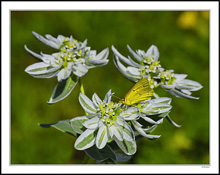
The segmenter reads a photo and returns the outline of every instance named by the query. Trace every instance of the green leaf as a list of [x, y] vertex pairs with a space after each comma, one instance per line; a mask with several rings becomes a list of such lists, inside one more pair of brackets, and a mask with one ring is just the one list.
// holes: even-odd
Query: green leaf
[[76, 117], [70, 120], [70, 124], [72, 128], [76, 133], [81, 134], [87, 129], [83, 126], [83, 123], [87, 120], [89, 119], [85, 116], [80, 116], [82, 117]]
[[124, 153], [116, 153], [117, 159], [117, 161], [124, 162], [125, 161], [129, 161], [132, 157], [133, 156], [122, 154]]
[[128, 140], [119, 141], [114, 135], [113, 137], [115, 138], [113, 138], [122, 151], [127, 155], [131, 155], [135, 154], [136, 150], [136, 141], [126, 141]]
[[111, 159], [114, 161], [116, 161], [117, 157], [116, 159], [116, 154], [114, 152], [111, 148], [111, 147], [107, 145], [102, 149], [98, 149], [96, 146], [97, 145], [92, 146], [91, 148], [84, 150], [88, 155], [89, 156], [94, 159], [98, 161], [102, 161], [110, 158]]
[[114, 150], [119, 150], [120, 149], [116, 142], [112, 139], [110, 142], [108, 140], [108, 145]]
[[87, 149], [91, 147], [95, 144], [96, 134], [97, 136], [97, 130], [88, 129], [86, 130], [79, 136], [75, 142], [74, 147], [78, 150], [83, 150]]
[[63, 99], [69, 95], [76, 85], [78, 81], [78, 77], [73, 74], [68, 78], [67, 79], [60, 81], [62, 82], [58, 82], [58, 83], [54, 89], [51, 97], [48, 103], [50, 104], [55, 103]]
[[69, 119], [67, 120], [62, 120], [55, 123], [47, 124], [40, 124], [38, 125], [44, 128], [53, 127], [57, 129], [62, 132], [67, 133], [75, 137], [77, 136], [77, 133], [72, 129], [70, 124], [70, 120]]

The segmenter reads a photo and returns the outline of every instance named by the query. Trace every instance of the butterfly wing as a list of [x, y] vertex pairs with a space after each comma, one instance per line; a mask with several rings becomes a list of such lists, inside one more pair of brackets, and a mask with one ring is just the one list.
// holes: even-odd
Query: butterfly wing
[[128, 105], [132, 105], [132, 104], [140, 102], [148, 99], [152, 97], [153, 95], [153, 89], [151, 88], [150, 87], [149, 83], [147, 79], [147, 78], [143, 77], [145, 78], [140, 79], [127, 93], [124, 98], [124, 103]]

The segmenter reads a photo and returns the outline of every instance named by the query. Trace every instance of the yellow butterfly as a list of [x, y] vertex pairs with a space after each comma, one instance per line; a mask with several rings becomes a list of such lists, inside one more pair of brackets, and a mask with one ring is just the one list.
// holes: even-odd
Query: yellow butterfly
[[147, 78], [143, 77], [142, 79], [138, 80], [138, 81], [127, 93], [124, 97], [124, 98], [119, 101], [119, 103], [122, 103], [127, 105], [131, 105], [148, 99], [152, 97], [153, 95], [153, 90], [150, 86]]

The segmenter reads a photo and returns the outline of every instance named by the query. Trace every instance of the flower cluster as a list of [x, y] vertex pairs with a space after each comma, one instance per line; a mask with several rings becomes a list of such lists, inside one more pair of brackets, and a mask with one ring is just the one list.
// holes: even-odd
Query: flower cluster
[[149, 133], [153, 131], [156, 127], [158, 125], [162, 123], [164, 118], [167, 116], [172, 106], [170, 105], [171, 99], [163, 97], [165, 98], [150, 99], [140, 103], [137, 103], [131, 106], [124, 105], [111, 101], [112, 94], [110, 89], [105, 96], [103, 102], [95, 92], [92, 97], [92, 101], [85, 95], [81, 93], [79, 99], [81, 105], [88, 114], [89, 115], [84, 116], [76, 117], [71, 120], [71, 126], [74, 131], [80, 135], [77, 139], [75, 143], [75, 148], [79, 150], [84, 150], [96, 145], [99, 150], [105, 147], [107, 143], [114, 141], [126, 155], [133, 155], [136, 151], [136, 145], [135, 136], [140, 135], [149, 139], [156, 139], [160, 137], [159, 135], [150, 135]]
[[[63, 99], [69, 95], [79, 81], [81, 92], [79, 96], [79, 101], [87, 115], [76, 117], [70, 120], [66, 120], [51, 124], [45, 125], [41, 125], [42, 127], [55, 126], [62, 131], [69, 133], [77, 137], [74, 147], [78, 150], [84, 150], [90, 156], [99, 161], [107, 160], [109, 158], [115, 161], [120, 159], [114, 151], [115, 146], [120, 149], [127, 155], [134, 155], [137, 149], [136, 140], [143, 137], [153, 140], [158, 139], [161, 135], [151, 135], [151, 133], [156, 127], [162, 123], [165, 118], [169, 120], [175, 127], [181, 127], [171, 120], [169, 113], [172, 107], [170, 98], [164, 97], [160, 97], [154, 92], [155, 99], [149, 99], [144, 97], [153, 95], [153, 89], [160, 86], [173, 95], [178, 97], [182, 97], [190, 99], [199, 99], [191, 96], [191, 91], [196, 91], [202, 88], [202, 85], [194, 81], [186, 79], [187, 75], [174, 73], [174, 70], [167, 70], [162, 67], [159, 60], [159, 52], [157, 47], [153, 45], [146, 51], [138, 50], [135, 52], [127, 45], [128, 49], [135, 61], [128, 56], [128, 59], [122, 55], [112, 45], [112, 50], [114, 54], [113, 60], [115, 65], [122, 74], [127, 78], [135, 82], [141, 79], [148, 80], [146, 84], [139, 82], [136, 87], [131, 90], [133, 103], [126, 103], [122, 100], [116, 103], [110, 100], [113, 94], [110, 89], [102, 101], [95, 92], [90, 100], [84, 93], [83, 87], [79, 79], [87, 73], [89, 69], [106, 65], [109, 60], [107, 59], [109, 52], [108, 48], [104, 49], [98, 54], [87, 45], [87, 39], [83, 42], [78, 41], [71, 36], [67, 37], [60, 35], [56, 38], [49, 35], [42, 36], [33, 31], [33, 35], [44, 44], [58, 50], [58, 51], [52, 54], [46, 54], [42, 53], [38, 54], [32, 51], [25, 46], [26, 51], [41, 61], [33, 64], [25, 68], [25, 72], [36, 78], [46, 78], [57, 77], [58, 83], [55, 87], [51, 97], [48, 103], [54, 103]], [[127, 67], [120, 62], [122, 61], [129, 66]], [[143, 97], [138, 100], [137, 94]]]
[[[80, 42], [75, 39], [71, 36], [69, 37], [65, 37], [59, 34], [57, 38], [55, 38], [50, 35], [44, 35], [47, 37], [45, 38], [33, 31], [33, 35], [42, 42], [47, 45], [55, 49], [59, 50], [58, 52], [51, 54], [42, 54], [44, 53], [39, 54], [35, 53], [27, 48], [25, 44], [25, 49], [33, 56], [40, 60], [42, 62], [35, 63], [27, 67], [25, 70], [27, 73], [36, 78], [50, 78], [56, 76], [58, 80], [58, 84], [60, 83], [64, 84], [63, 82], [69, 78], [71, 82], [73, 82], [74, 86], [77, 84], [78, 78], [83, 76], [87, 73], [89, 69], [106, 65], [109, 60], [107, 59], [109, 52], [108, 48], [105, 49], [98, 54], [97, 55], [96, 50], [91, 50], [91, 48], [86, 46], [88, 41]], [[72, 90], [73, 87], [66, 87], [66, 89]], [[49, 100], [52, 102], [57, 102], [57, 100]], [[65, 92], [65, 96], [71, 92]], [[64, 98], [63, 97], [58, 99], [58, 101]], [[57, 88], [54, 89], [57, 90]]]
[[[198, 99], [198, 97], [192, 97], [191, 95], [191, 91], [196, 91], [202, 88], [202, 85], [199, 83], [191, 80], [185, 79], [187, 75], [183, 74], [175, 74], [173, 70], [166, 70], [160, 65], [160, 61], [158, 61], [159, 56], [159, 52], [157, 47], [153, 45], [145, 52], [142, 50], [138, 50], [135, 52], [127, 45], [129, 51], [135, 59], [137, 61], [133, 61], [128, 55], [128, 59], [122, 55], [112, 46], [112, 49], [114, 53], [114, 62], [119, 71], [126, 77], [131, 80], [135, 82], [142, 78], [143, 77], [147, 77], [149, 81], [149, 83], [151, 87], [152, 88], [160, 86], [173, 95], [177, 97], [182, 97], [192, 99]], [[125, 67], [119, 60], [119, 59], [128, 65], [128, 67]]]

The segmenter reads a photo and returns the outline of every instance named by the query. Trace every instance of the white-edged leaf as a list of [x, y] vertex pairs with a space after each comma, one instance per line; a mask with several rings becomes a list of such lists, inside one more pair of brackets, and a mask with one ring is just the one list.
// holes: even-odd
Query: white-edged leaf
[[129, 51], [137, 61], [141, 62], [143, 59], [142, 57], [137, 54], [131, 49], [129, 45], [127, 45], [127, 47]]
[[150, 134], [151, 132], [155, 130], [158, 125], [152, 125], [151, 127], [143, 129], [146, 134]]
[[90, 68], [99, 67], [106, 66], [104, 65], [108, 64], [109, 60], [97, 60], [89, 59], [91, 60], [87, 60], [88, 66]]
[[159, 135], [152, 135], [146, 134], [144, 130], [140, 127], [139, 128], [139, 123], [136, 121], [132, 121], [132, 123], [135, 129], [143, 136], [147, 138], [152, 140], [157, 139], [161, 136]]
[[196, 91], [200, 90], [203, 86], [199, 83], [195, 81], [186, 79], [182, 79], [184, 80], [180, 80], [176, 82], [176, 88], [179, 89], [184, 89], [192, 91]]
[[99, 105], [100, 104], [102, 103], [102, 100], [100, 99], [96, 93], [94, 93], [92, 97], [92, 100], [94, 104], [98, 109]]
[[185, 98], [181, 95], [179, 95], [176, 93], [171, 89], [172, 90], [168, 90], [164, 89], [167, 91], [172, 95], [178, 97], [180, 97]]
[[141, 68], [142, 66], [142, 65], [135, 62], [129, 57], [131, 56], [128, 56], [129, 61], [133, 64], [133, 67], [136, 67]]
[[90, 120], [85, 116], [78, 116], [80, 117], [76, 117], [70, 120], [70, 123], [72, 128], [76, 133], [81, 134], [85, 131], [85, 129], [83, 125], [84, 122], [88, 120]]
[[172, 100], [171, 98], [165, 97], [158, 97], [160, 98], [156, 98], [149, 101], [150, 104], [157, 103], [165, 103], [170, 104]]
[[103, 50], [92, 59], [90, 60], [106, 60], [109, 54], [109, 49], [107, 48]]
[[81, 64], [77, 64], [77, 65], [72, 66], [72, 72], [76, 75], [80, 77], [84, 76], [88, 71], [88, 68], [85, 68], [87, 67]]
[[172, 106], [166, 103], [152, 103], [154, 104], [150, 104], [146, 105], [143, 109], [142, 107], [142, 113], [144, 113], [148, 115], [154, 114], [158, 114], [163, 113], [169, 111], [172, 107]]
[[62, 35], [58, 35], [57, 38], [58, 43], [63, 44], [63, 42], [65, 39], [66, 38]]
[[185, 74], [175, 74], [175, 77], [177, 81], [180, 80], [184, 79], [189, 75]]
[[126, 120], [133, 120], [137, 118], [138, 118], [139, 114], [139, 111], [137, 107], [131, 107], [127, 108], [127, 109], [122, 111], [120, 114], [121, 118], [122, 117]]
[[127, 69], [129, 73], [135, 76], [141, 76], [141, 70], [137, 68], [129, 66], [128, 65]]
[[123, 135], [123, 139], [127, 140], [128, 141], [134, 141], [135, 139], [135, 138], [133, 130], [130, 125], [126, 122], [125, 123], [123, 127], [122, 126]]
[[56, 43], [52, 41], [46, 39], [40, 35], [33, 31], [32, 34], [39, 40], [43, 43], [53, 48], [57, 49], [61, 48], [59, 47], [61, 46]]
[[174, 83], [173, 85], [166, 85], [160, 84], [162, 88], [164, 88], [166, 90], [171, 90], [175, 88], [175, 87]]
[[54, 55], [58, 54], [60, 53], [55, 53], [51, 55], [47, 54], [45, 54], [41, 52], [41, 55], [44, 57], [42, 59], [44, 62], [53, 66], [57, 66], [58, 65], [56, 57]]
[[135, 120], [139, 117], [139, 113], [135, 113], [137, 114], [126, 115], [128, 116], [124, 117], [125, 120]]
[[72, 75], [70, 76], [66, 79], [62, 81], [58, 82], [58, 83], [55, 87], [53, 91], [52, 95], [48, 103], [50, 104], [55, 103], [63, 99], [69, 95], [72, 91], [76, 85], [78, 81], [78, 77], [74, 76], [76, 75]]
[[131, 61], [119, 53], [113, 45], [112, 46], [112, 50], [116, 56], [122, 60], [122, 61], [131, 66], [134, 65], [130, 62]]
[[69, 77], [71, 73], [72, 67], [73, 64], [69, 63], [68, 66], [60, 70], [60, 71], [57, 75], [58, 80], [59, 82], [63, 80], [64, 80]]
[[96, 113], [97, 111], [95, 106], [91, 100], [85, 95], [81, 93], [80, 93], [79, 97], [79, 101], [84, 110], [88, 113]]
[[142, 118], [149, 123], [157, 125], [161, 123], [157, 121], [155, 121], [152, 119], [146, 116], [142, 115], [141, 114], [141, 118]]
[[26, 51], [30, 53], [31, 55], [35, 57], [39, 60], [42, 61], [42, 56], [28, 49], [26, 45], [24, 47]]
[[49, 78], [57, 76], [57, 74], [58, 74], [60, 70], [58, 70], [53, 72], [42, 74], [34, 74], [36, 75], [31, 74], [32, 77], [37, 78]]
[[106, 94], [104, 98], [104, 102], [107, 104], [109, 104], [110, 100], [111, 102], [111, 96], [112, 98], [111, 93], [112, 95], [111, 90], [111, 88]]
[[109, 137], [108, 138], [108, 134], [106, 125], [102, 125], [99, 129], [97, 134], [96, 141], [96, 145], [100, 150], [101, 148], [102, 150], [103, 146], [104, 148], [107, 142]]
[[155, 62], [159, 57], [159, 53], [158, 48], [154, 45], [153, 45], [147, 50], [146, 55], [146, 57], [153, 57], [154, 59]]
[[89, 148], [92, 147], [95, 143], [96, 134], [96, 130], [86, 129], [88, 130], [86, 130], [79, 136], [75, 142], [74, 147], [76, 148], [74, 149], [80, 150], [84, 150]]
[[127, 108], [120, 113], [124, 116], [134, 114], [139, 113], [139, 109], [136, 107], [129, 107]]
[[25, 69], [25, 73], [26, 72], [31, 75], [33, 76], [37, 75], [36, 76], [48, 74], [56, 71], [62, 66], [60, 65], [59, 65], [55, 67], [52, 66], [43, 62], [37, 62], [39, 63], [35, 63], [29, 66]]
[[112, 134], [109, 135], [113, 136], [112, 135], [116, 137], [118, 140], [122, 141], [123, 139], [123, 133], [121, 128], [120, 125], [119, 125], [116, 123], [113, 124], [109, 127], [110, 131]]
[[55, 38], [52, 36], [48, 34], [46, 34], [45, 37], [49, 40], [60, 45], [63, 43], [61, 42], [60, 42]]
[[180, 90], [185, 94], [190, 95], [192, 94], [189, 90], [183, 89]]
[[91, 129], [96, 129], [98, 126], [100, 118], [98, 117], [94, 117], [84, 122], [83, 124], [86, 128]]
[[135, 76], [131, 74], [128, 72], [126, 67], [121, 63], [120, 62], [117, 56], [115, 55], [114, 54], [113, 59], [114, 63], [117, 68], [124, 76], [130, 80], [134, 81], [135, 82], [139, 79], [141, 79], [141, 76]]
[[170, 123], [174, 125], [174, 126], [179, 128], [180, 127], [182, 126], [177, 124], [169, 117], [171, 116], [167, 115], [166, 117]]
[[116, 123], [122, 126], [126, 125], [125, 124], [125, 121], [123, 117], [119, 116], [117, 116]]
[[130, 141], [124, 140], [122, 141], [118, 140], [118, 138], [114, 136], [113, 137], [113, 138], [117, 144], [124, 153], [128, 155], [132, 155], [135, 154], [136, 150], [136, 142], [134, 141]]
[[87, 39], [85, 39], [85, 40], [81, 45], [79, 48], [80, 49], [84, 49], [82, 48], [86, 47], [87, 43]]
[[62, 120], [55, 123], [47, 124], [40, 124], [38, 125], [44, 128], [52, 127], [57, 129], [58, 130], [62, 132], [67, 133], [71, 135], [76, 137], [77, 133], [76, 135], [77, 132], [76, 132], [71, 128], [70, 121], [69, 119], [65, 120]]
[[199, 99], [199, 97], [194, 97], [186, 94], [176, 89], [174, 89], [168, 92], [172, 93], [170, 92], [174, 93], [172, 94], [178, 97], [186, 98], [190, 99], [195, 100]]

